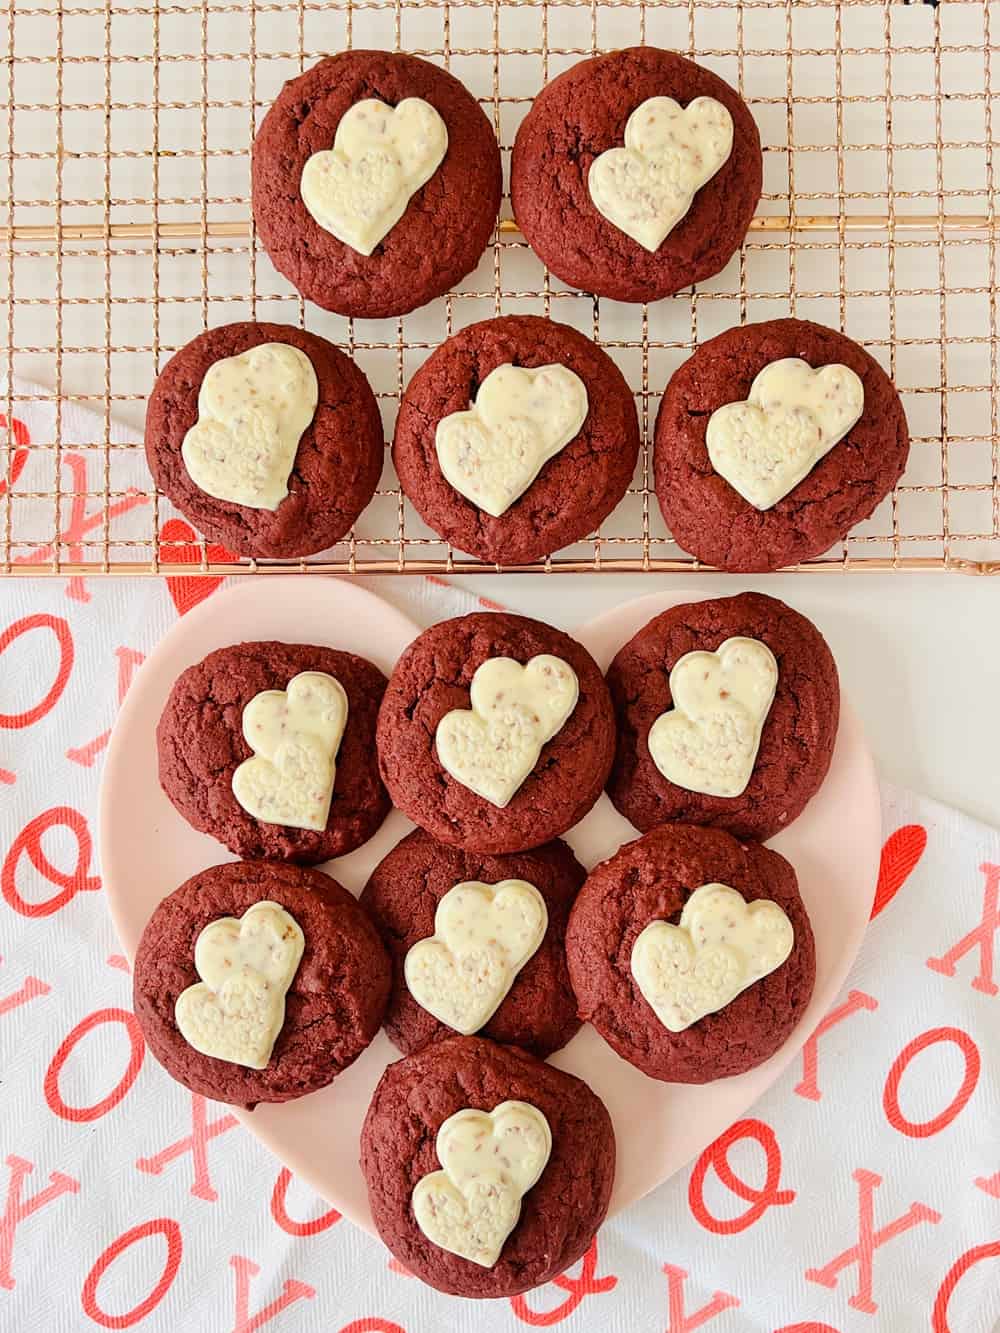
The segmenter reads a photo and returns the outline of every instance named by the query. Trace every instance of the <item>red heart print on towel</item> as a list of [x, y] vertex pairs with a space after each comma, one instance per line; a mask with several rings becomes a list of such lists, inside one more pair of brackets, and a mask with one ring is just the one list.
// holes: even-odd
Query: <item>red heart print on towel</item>
[[921, 859], [927, 843], [927, 833], [925, 828], [918, 824], [909, 824], [896, 829], [885, 842], [882, 850], [878, 882], [870, 919], [877, 917], [900, 889]]
[[[200, 564], [202, 556], [195, 532], [185, 520], [173, 518], [167, 521], [161, 529], [159, 558], [161, 564]], [[167, 576], [167, 587], [179, 615], [183, 615], [215, 591], [223, 581], [222, 577], [188, 576]], [[240, 558], [220, 544], [210, 543], [206, 547], [209, 562], [233, 563]]]

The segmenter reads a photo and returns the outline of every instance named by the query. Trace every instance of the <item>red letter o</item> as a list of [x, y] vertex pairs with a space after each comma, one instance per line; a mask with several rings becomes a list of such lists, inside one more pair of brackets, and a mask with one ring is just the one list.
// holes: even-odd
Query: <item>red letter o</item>
[[[84, 1312], [95, 1322], [108, 1329], [124, 1329], [138, 1323], [158, 1305], [174, 1281], [182, 1256], [182, 1236], [178, 1222], [165, 1218], [160, 1218], [137, 1226], [124, 1233], [103, 1252], [90, 1271], [83, 1286], [81, 1297]], [[156, 1234], [163, 1235], [167, 1243], [167, 1251], [161, 1276], [147, 1297], [124, 1314], [111, 1315], [102, 1310], [96, 1299], [98, 1283], [108, 1268], [124, 1251], [145, 1238]]]
[[64, 618], [43, 614], [34, 614], [15, 622], [0, 634], [0, 655], [21, 635], [36, 629], [47, 628], [54, 632], [59, 648], [59, 664], [54, 680], [48, 691], [36, 705], [19, 713], [0, 713], [0, 729], [21, 729], [29, 726], [43, 717], [53, 708], [65, 688], [73, 665], [74, 651], [70, 627]]
[[[54, 914], [82, 891], [95, 891], [101, 888], [101, 878], [88, 875], [92, 852], [91, 836], [84, 816], [71, 807], [55, 807], [37, 816], [26, 825], [11, 844], [0, 871], [0, 892], [11, 907], [22, 915], [31, 918], [45, 917]], [[52, 865], [42, 847], [42, 837], [51, 827], [67, 827], [74, 834], [77, 844], [77, 860], [72, 872], [67, 873]], [[62, 891], [40, 903], [29, 903], [21, 895], [16, 884], [17, 867], [25, 853], [36, 870]]]
[[993, 1241], [970, 1249], [957, 1260], [946, 1276], [938, 1291], [932, 1314], [932, 1333], [950, 1333], [947, 1317], [950, 1300], [957, 1284], [967, 1271], [977, 1263], [990, 1258], [1000, 1258], [1000, 1241]]
[[292, 1220], [286, 1211], [286, 1195], [293, 1174], [286, 1168], [282, 1168], [276, 1180], [270, 1203], [270, 1211], [275, 1222], [290, 1235], [297, 1237], [309, 1237], [325, 1230], [340, 1220], [341, 1214], [334, 1208], [314, 1219], [303, 1222]]
[[340, 1333], [405, 1333], [404, 1329], [399, 1325], [393, 1322], [374, 1317], [366, 1317], [353, 1321], [342, 1329]]
[[838, 1330], [825, 1323], [810, 1321], [811, 1322], [798, 1323], [784, 1326], [780, 1329], [775, 1330], [775, 1333], [838, 1333]]
[[[120, 1102], [129, 1091], [142, 1066], [146, 1046], [138, 1021], [131, 1012], [117, 1008], [108, 1008], [91, 1013], [69, 1033], [57, 1050], [46, 1072], [43, 1085], [45, 1098], [51, 1110], [65, 1120], [78, 1123], [98, 1120]], [[82, 1038], [99, 1025], [112, 1022], [123, 1024], [130, 1041], [131, 1052], [128, 1066], [117, 1084], [106, 1097], [88, 1107], [71, 1107], [62, 1098], [58, 1084], [63, 1067], [72, 1051]]]
[[[703, 1152], [692, 1170], [689, 1186], [689, 1205], [696, 1220], [706, 1229], [716, 1234], [736, 1234], [754, 1224], [770, 1206], [790, 1204], [795, 1199], [795, 1191], [778, 1189], [781, 1170], [781, 1154], [775, 1135], [768, 1125], [758, 1120], [750, 1119], [736, 1122]], [[762, 1188], [750, 1187], [733, 1172], [728, 1160], [729, 1150], [733, 1143], [744, 1138], [753, 1138], [766, 1154], [766, 1179]], [[730, 1219], [720, 1219], [709, 1213], [703, 1197], [704, 1180], [711, 1165], [724, 1186], [750, 1205], [742, 1214]]]
[[[884, 1111], [890, 1124], [901, 1133], [914, 1138], [931, 1137], [947, 1127], [965, 1107], [978, 1082], [981, 1061], [976, 1043], [964, 1032], [952, 1026], [927, 1030], [907, 1045], [893, 1063], [886, 1081], [883, 1096]], [[901, 1078], [912, 1059], [923, 1050], [941, 1042], [951, 1042], [959, 1048], [965, 1058], [965, 1073], [962, 1083], [952, 1100], [941, 1113], [927, 1121], [915, 1122], [906, 1118], [899, 1107], [898, 1094]]]

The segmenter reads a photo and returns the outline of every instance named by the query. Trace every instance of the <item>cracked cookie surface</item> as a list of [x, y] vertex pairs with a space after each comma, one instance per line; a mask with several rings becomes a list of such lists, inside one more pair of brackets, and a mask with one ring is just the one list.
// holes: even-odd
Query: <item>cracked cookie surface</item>
[[[145, 453], [156, 485], [202, 534], [240, 556], [283, 558], [302, 556], [326, 549], [343, 537], [372, 498], [383, 465], [384, 443], [379, 409], [366, 377], [350, 358], [321, 337], [287, 325], [247, 322], [210, 329], [178, 351], [161, 371], [148, 402], [145, 427]], [[249, 507], [209, 495], [194, 483], [180, 453], [185, 435], [198, 419], [198, 396], [206, 373], [216, 362], [273, 341], [288, 344], [307, 356], [316, 374], [319, 396], [313, 419], [302, 433], [288, 480], [289, 493], [273, 511]]]
[[[286, 84], [262, 122], [252, 150], [252, 206], [258, 234], [274, 266], [308, 299], [339, 314], [365, 318], [382, 318], [412, 311], [455, 285], [476, 266], [492, 232], [500, 204], [502, 178], [500, 154], [493, 128], [482, 108], [463, 85], [447, 71], [409, 54], [354, 49], [329, 57]], [[423, 99], [438, 112], [447, 127], [448, 149], [440, 167], [410, 198], [403, 216], [366, 257], [320, 227], [306, 208], [300, 192], [301, 171], [312, 154], [331, 150], [340, 119], [358, 102], [373, 98], [393, 107], [410, 96]]]
[[[778, 854], [753, 842], [741, 843], [723, 831], [673, 823], [656, 828], [594, 868], [574, 904], [567, 936], [567, 959], [582, 1019], [591, 1023], [618, 1054], [649, 1076], [666, 1082], [701, 1083], [742, 1073], [768, 1059], [786, 1040], [810, 1001], [815, 978], [815, 944], [792, 866]], [[632, 949], [640, 933], [655, 919], [678, 925], [685, 901], [698, 886], [716, 882], [727, 884], [749, 902], [765, 899], [778, 903], [792, 923], [795, 939], [791, 955], [776, 969], [740, 993], [723, 1008], [677, 1033], [666, 1029], [642, 995], [631, 971]]]
[[[607, 1210], [615, 1169], [615, 1139], [610, 1117], [603, 1103], [585, 1083], [512, 1047], [504, 1047], [478, 1037], [455, 1036], [390, 1065], [377, 1086], [361, 1134], [361, 1161], [375, 1224], [384, 1243], [409, 1271], [440, 1291], [473, 1298], [510, 1297], [550, 1280], [578, 1260], [588, 1247]], [[410, 1203], [414, 1185], [440, 1167], [434, 1144], [439, 1127], [453, 1113], [468, 1107], [488, 1111], [509, 1100], [528, 1102], [545, 1116], [552, 1134], [552, 1152], [538, 1181], [523, 1197], [519, 1221], [506, 1241], [497, 1263], [490, 1270], [450, 1253], [432, 1243], [418, 1227]]]
[[[443, 343], [412, 378], [402, 400], [393, 442], [393, 458], [403, 489], [426, 523], [454, 546], [493, 563], [515, 564], [533, 562], [592, 533], [621, 500], [634, 473], [640, 441], [635, 402], [623, 376], [608, 354], [574, 328], [534, 316], [508, 316], [471, 325]], [[579, 433], [547, 463], [525, 492], [499, 517], [491, 517], [449, 484], [442, 471], [435, 448], [436, 425], [451, 413], [467, 411], [488, 374], [504, 363], [531, 369], [550, 364], [564, 365], [583, 381], [588, 395], [588, 413]]]
[[[680, 546], [705, 563], [734, 572], [768, 572], [822, 555], [856, 524], [869, 517], [903, 474], [909, 450], [909, 432], [899, 395], [883, 369], [867, 351], [837, 331], [806, 321], [782, 319], [730, 329], [702, 344], [675, 372], [665, 390], [655, 425], [654, 485], [665, 521]], [[725, 404], [746, 400], [755, 376], [773, 361], [795, 357], [815, 368], [834, 363], [846, 365], [862, 379], [866, 401], [860, 419], [788, 494], [763, 513], [744, 499], [711, 465], [705, 438], [711, 414]]]
[[[839, 722], [839, 684], [836, 664], [822, 635], [809, 620], [777, 599], [755, 592], [679, 605], [656, 616], [616, 653], [606, 677], [616, 714], [618, 746], [606, 791], [618, 810], [641, 831], [678, 820], [725, 829], [736, 836], [765, 840], [792, 822], [820, 787], [830, 765]], [[739, 797], [721, 797], [690, 791], [671, 782], [655, 765], [648, 746], [649, 731], [660, 715], [674, 707], [668, 678], [675, 663], [689, 651], [716, 651], [725, 640], [739, 636], [757, 640], [769, 647], [778, 664], [778, 681], [774, 698], [763, 724], [758, 751], [749, 782]]]
[[[673, 52], [650, 47], [633, 47], [577, 63], [544, 87], [518, 130], [511, 163], [511, 193], [515, 216], [533, 250], [561, 280], [577, 288], [621, 301], [652, 302], [720, 272], [742, 243], [762, 190], [762, 158], [759, 134], [751, 112], [736, 91], [714, 73]], [[723, 167], [696, 193], [690, 208], [654, 253], [647, 250], [600, 214], [590, 195], [587, 181], [592, 162], [605, 151], [622, 145], [629, 116], [644, 100], [669, 96], [685, 107], [697, 97], [712, 97], [730, 110], [734, 128], [733, 150]]]
[[425, 831], [419, 829], [409, 834], [376, 866], [361, 896], [361, 903], [370, 914], [393, 960], [393, 984], [385, 1020], [386, 1035], [406, 1054], [455, 1033], [417, 1003], [406, 986], [403, 969], [405, 955], [414, 944], [434, 934], [437, 904], [456, 884], [477, 880], [492, 885], [508, 879], [522, 879], [534, 886], [545, 901], [549, 921], [541, 944], [517, 975], [496, 1012], [478, 1034], [507, 1045], [516, 1045], [541, 1059], [565, 1045], [580, 1027], [566, 966], [564, 944], [569, 910], [587, 874], [566, 844], [556, 841], [531, 851], [501, 856], [477, 853], [435, 842]]
[[[439, 841], [481, 852], [512, 852], [536, 847], [561, 835], [584, 816], [600, 795], [612, 762], [615, 734], [614, 716], [607, 687], [596, 663], [583, 646], [559, 630], [527, 617], [500, 612], [465, 615], [439, 623], [421, 634], [402, 654], [393, 672], [380, 709], [377, 730], [380, 772], [395, 805]], [[580, 687], [577, 704], [561, 729], [542, 749], [537, 763], [506, 806], [500, 809], [449, 776], [436, 754], [435, 732], [443, 716], [453, 709], [468, 710], [470, 685], [477, 667], [489, 658], [510, 657], [523, 665], [541, 653], [559, 657], [574, 670]]]
[[[191, 878], [160, 903], [143, 932], [133, 968], [134, 1009], [151, 1052], [171, 1076], [199, 1095], [249, 1108], [260, 1102], [284, 1102], [325, 1086], [356, 1059], [378, 1032], [390, 986], [391, 963], [374, 926], [351, 893], [319, 871], [273, 862], [239, 862], [207, 868]], [[303, 955], [285, 997], [285, 1017], [266, 1068], [253, 1069], [199, 1053], [185, 1041], [176, 1024], [174, 1009], [178, 995], [199, 981], [194, 960], [195, 942], [204, 927], [223, 917], [241, 917], [255, 902], [275, 901], [296, 920], [306, 940]]]
[[[379, 776], [375, 751], [376, 716], [387, 681], [379, 670], [364, 658], [331, 648], [269, 641], [244, 643], [215, 651], [183, 673], [175, 683], [156, 730], [161, 787], [182, 816], [197, 829], [216, 838], [236, 854], [248, 859], [272, 858], [314, 865], [349, 852], [375, 834], [389, 810], [389, 798]], [[326, 829], [315, 831], [259, 821], [240, 805], [232, 790], [233, 771], [253, 754], [241, 731], [243, 708], [263, 690], [284, 690], [290, 679], [302, 671], [320, 671], [337, 678], [348, 698], [348, 716], [336, 757], [336, 775]]]

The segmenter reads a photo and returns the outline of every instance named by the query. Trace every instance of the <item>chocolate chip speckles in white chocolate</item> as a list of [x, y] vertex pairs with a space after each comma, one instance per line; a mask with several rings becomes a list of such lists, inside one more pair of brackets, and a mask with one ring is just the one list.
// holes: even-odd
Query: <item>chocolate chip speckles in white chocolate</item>
[[301, 192], [303, 203], [318, 225], [362, 255], [369, 256], [403, 215], [413, 194], [429, 180], [446, 156], [449, 132], [437, 110], [421, 97], [407, 97], [394, 108], [374, 98], [355, 103], [338, 122], [332, 149], [311, 154], [302, 171]]
[[689, 791], [730, 798], [741, 796], [750, 781], [759, 748], [762, 727], [773, 702], [778, 682], [778, 665], [770, 649], [758, 640], [736, 637], [725, 640], [716, 652], [694, 651], [679, 658], [670, 673], [669, 684], [673, 708], [661, 714], [650, 727], [647, 744], [653, 762], [666, 779]]
[[531, 370], [504, 363], [491, 371], [480, 386], [474, 405], [469, 410], [448, 414], [437, 425], [434, 444], [443, 475], [452, 486], [484, 512], [499, 518], [527, 490], [545, 464], [577, 436], [588, 414], [588, 392], [580, 377], [563, 365], [551, 364]]
[[635, 940], [631, 956], [631, 972], [642, 994], [662, 1024], [671, 1032], [683, 1031], [707, 1015], [721, 1010], [750, 985], [777, 969], [790, 956], [794, 943], [794, 931], [785, 911], [773, 901], [760, 900], [747, 904], [737, 891], [723, 884], [711, 883], [697, 887], [684, 904], [678, 926], [662, 920], [649, 923]]
[[275, 510], [288, 493], [288, 484], [301, 436], [314, 418], [318, 400], [318, 381], [311, 362], [301, 350], [284, 343], [263, 343], [239, 355], [218, 360], [205, 373], [198, 396], [198, 419], [184, 435], [181, 451], [183, 463], [192, 481], [206, 494], [252, 508]]
[[443, 1169], [420, 1178], [412, 1193], [412, 1208], [421, 1231], [437, 1246], [489, 1269], [498, 1262], [505, 1242], [519, 1220], [522, 1198], [541, 1177], [551, 1153], [552, 1135], [546, 1118], [538, 1109], [523, 1101], [502, 1102], [489, 1113], [470, 1108], [458, 1111], [445, 1120], [437, 1133], [436, 1150]]
[[408, 950], [404, 964], [405, 981], [413, 998], [439, 1021], [468, 1036], [487, 1024], [507, 995], [522, 966], [535, 954], [545, 935], [549, 919], [546, 904], [539, 890], [525, 880], [509, 879], [492, 886], [477, 880], [457, 884], [442, 897], [435, 912], [433, 935], [417, 942]]
[[498, 808], [505, 807], [534, 768], [544, 745], [558, 733], [575, 708], [580, 693], [577, 677], [571, 666], [560, 658], [545, 654], [534, 657], [524, 666], [508, 657], [490, 658], [476, 669], [470, 688], [471, 710], [453, 710], [440, 719], [434, 740], [441, 765], [456, 780]]
[[725, 404], [713, 412], [707, 425], [706, 446], [713, 467], [741, 496], [760, 511], [770, 509], [804, 479], [814, 466], [851, 430], [864, 412], [864, 386], [859, 376], [846, 365], [834, 363], [815, 370], [801, 358], [790, 357], [772, 362], [756, 375], [746, 401]]
[[336, 773], [336, 759], [348, 716], [348, 697], [338, 681], [324, 672], [301, 672], [290, 680], [286, 690], [269, 690], [258, 694], [244, 707], [242, 721], [244, 737], [255, 753], [236, 768], [232, 780], [233, 793], [243, 809], [256, 818], [269, 823], [321, 831], [326, 827]]
[[593, 160], [588, 176], [588, 190], [595, 207], [611, 223], [649, 251], [654, 253], [676, 225], [687, 215], [697, 191], [723, 167], [731, 155], [734, 133], [732, 117], [726, 107], [712, 97], [697, 97], [684, 109], [671, 97], [655, 96], [644, 101], [631, 113], [625, 127], [624, 147], [609, 149]]
[[176, 1023], [185, 1041], [200, 1053], [255, 1069], [265, 1069], [284, 1022], [286, 993], [294, 978], [305, 947], [304, 935], [295, 919], [276, 902], [264, 901], [251, 906], [240, 918], [224, 917], [204, 927], [196, 940], [194, 964], [201, 980], [180, 993], [175, 1004]]

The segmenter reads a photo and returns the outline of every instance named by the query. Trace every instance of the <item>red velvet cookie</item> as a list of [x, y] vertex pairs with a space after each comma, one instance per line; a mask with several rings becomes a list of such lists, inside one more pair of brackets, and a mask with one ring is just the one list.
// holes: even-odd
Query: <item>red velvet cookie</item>
[[[320, 336], [286, 325], [246, 322], [209, 329], [177, 352], [161, 371], [147, 404], [144, 450], [156, 485], [202, 534], [243, 556], [280, 559], [307, 555], [331, 547], [346, 534], [371, 499], [381, 474], [384, 452], [382, 424], [375, 397], [362, 371], [345, 355]], [[216, 497], [199, 487], [188, 471], [181, 452], [186, 433], [199, 420], [198, 397], [206, 373], [216, 363], [267, 343], [285, 343], [305, 354], [315, 371], [319, 394], [315, 415], [302, 433], [288, 482], [288, 493], [273, 510], [253, 507]]]
[[[742, 843], [720, 830], [677, 824], [656, 828], [594, 868], [579, 895], [571, 915], [567, 937], [567, 957], [581, 1017], [591, 1023], [618, 1054], [651, 1077], [667, 1082], [702, 1083], [742, 1073], [767, 1060], [786, 1041], [809, 1003], [815, 979], [815, 951], [812, 931], [791, 865], [776, 853], [753, 842]], [[669, 1031], [638, 988], [631, 965], [633, 947], [641, 932], [654, 920], [678, 925], [685, 902], [698, 887], [715, 883], [730, 886], [748, 903], [767, 898], [785, 911], [794, 931], [793, 951], [781, 965], [749, 986], [717, 1012], [707, 1014], [682, 1031]]]
[[[614, 748], [614, 718], [607, 687], [593, 658], [580, 644], [562, 632], [533, 619], [506, 613], [477, 613], [444, 621], [421, 634], [404, 652], [393, 671], [379, 713], [377, 733], [380, 771], [395, 805], [439, 841], [477, 852], [502, 853], [537, 847], [561, 835], [583, 817], [598, 798], [610, 769]], [[470, 688], [476, 671], [491, 659], [508, 658], [525, 668], [536, 655], [560, 658], [575, 672], [579, 687], [578, 700], [558, 731], [542, 747], [537, 761], [504, 808], [496, 805], [447, 772], [438, 753], [437, 728], [448, 713], [470, 711]], [[493, 740], [498, 754], [509, 746], [509, 736]]]
[[[719, 273], [742, 243], [762, 190], [762, 158], [759, 135], [751, 113], [737, 92], [712, 72], [675, 53], [651, 47], [634, 47], [579, 62], [545, 86], [518, 130], [512, 157], [511, 190], [514, 214], [532, 249], [560, 279], [572, 286], [620, 301], [650, 302]], [[695, 194], [689, 210], [652, 253], [605, 217], [592, 200], [587, 183], [591, 165], [604, 152], [624, 145], [626, 122], [639, 105], [653, 97], [671, 98], [685, 108], [696, 98], [709, 97], [726, 106], [733, 120], [733, 142], [729, 159]]]
[[[447, 291], [475, 268], [492, 232], [500, 205], [502, 178], [499, 150], [492, 125], [474, 97], [447, 71], [408, 54], [353, 49], [328, 58], [286, 84], [260, 126], [253, 148], [252, 206], [258, 234], [274, 265], [306, 297], [324, 308], [348, 316], [379, 318], [406, 313]], [[421, 98], [437, 111], [447, 129], [447, 151], [439, 167], [411, 197], [401, 217], [367, 257], [319, 225], [305, 205], [300, 191], [303, 170], [311, 155], [331, 150], [340, 120], [357, 102], [374, 98], [393, 108], [406, 98]]]
[[[377, 832], [391, 805], [379, 776], [374, 742], [377, 713], [387, 681], [380, 671], [366, 659], [333, 648], [274, 642], [243, 643], [215, 651], [180, 675], [173, 688], [157, 728], [160, 785], [177, 809], [195, 828], [214, 837], [239, 856], [250, 859], [273, 858], [315, 865], [353, 850]], [[348, 697], [348, 716], [336, 757], [336, 772], [327, 825], [323, 832], [271, 823], [255, 818], [237, 801], [232, 785], [234, 770], [254, 754], [243, 735], [243, 710], [257, 695], [270, 690], [285, 690], [293, 676], [312, 671], [325, 673], [337, 679]]]
[[[615, 1171], [615, 1138], [606, 1107], [585, 1083], [520, 1051], [474, 1037], [455, 1037], [434, 1044], [388, 1067], [376, 1088], [361, 1134], [361, 1161], [375, 1224], [384, 1243], [410, 1272], [442, 1292], [474, 1298], [511, 1297], [553, 1279], [583, 1255], [606, 1214]], [[490, 1113], [507, 1100], [527, 1103], [546, 1118], [551, 1134], [551, 1154], [538, 1180], [523, 1196], [519, 1219], [504, 1243], [499, 1260], [489, 1268], [452, 1253], [430, 1240], [419, 1227], [410, 1201], [416, 1184], [441, 1168], [435, 1141], [443, 1122], [466, 1107]]]
[[[607, 354], [573, 328], [534, 316], [507, 316], [470, 325], [443, 343], [412, 378], [403, 397], [395, 431], [393, 458], [403, 489], [425, 522], [454, 546], [487, 561], [508, 564], [530, 563], [580, 539], [595, 531], [624, 495], [634, 473], [640, 441], [635, 403], [624, 377]], [[448, 415], [469, 410], [487, 376], [501, 364], [533, 369], [557, 363], [580, 377], [587, 392], [588, 411], [579, 432], [545, 465], [524, 492], [499, 517], [490, 514], [449, 483], [442, 470], [435, 444], [437, 425]]]
[[[661, 403], [655, 430], [655, 487], [664, 518], [679, 545], [705, 563], [734, 572], [768, 572], [820, 556], [875, 510], [901, 477], [908, 457], [909, 435], [900, 398], [885, 372], [869, 353], [839, 332], [805, 321], [783, 319], [730, 329], [703, 344], [671, 377]], [[705, 441], [709, 418], [722, 405], [746, 400], [755, 377], [770, 363], [785, 358], [799, 358], [815, 369], [838, 362], [856, 373], [865, 388], [863, 415], [796, 486], [767, 510], [758, 510], [713, 468]]]
[[[839, 720], [839, 686], [837, 668], [825, 640], [809, 620], [778, 600], [756, 592], [678, 605], [655, 617], [618, 651], [606, 675], [615, 710], [618, 730], [616, 755], [607, 790], [616, 808], [642, 832], [667, 822], [684, 821], [725, 829], [735, 836], [765, 840], [795, 820], [819, 788], [830, 766]], [[723, 642], [736, 636], [758, 640], [771, 650], [778, 665], [778, 686], [761, 730], [759, 747], [748, 784], [740, 796], [728, 797], [691, 791], [667, 779], [654, 762], [649, 749], [649, 730], [661, 715], [675, 707], [670, 688], [670, 672], [680, 658], [691, 651], [716, 652]]]
[[566, 844], [556, 841], [528, 852], [502, 856], [479, 854], [437, 843], [425, 832], [417, 829], [401, 841], [375, 868], [361, 896], [361, 903], [374, 921], [393, 960], [393, 986], [385, 1021], [387, 1035], [406, 1055], [455, 1033], [413, 998], [404, 978], [404, 959], [414, 944], [435, 934], [435, 912], [442, 898], [458, 884], [476, 880], [492, 886], [506, 880], [524, 880], [536, 888], [546, 904], [548, 924], [541, 944], [519, 972], [493, 1016], [477, 1031], [496, 1042], [519, 1046], [541, 1059], [566, 1044], [578, 1029], [575, 1000], [566, 969], [564, 943], [569, 910], [587, 874]]
[[[373, 925], [350, 893], [321, 872], [275, 862], [235, 863], [209, 868], [192, 877], [160, 903], [143, 932], [134, 963], [134, 1009], [151, 1052], [171, 1076], [199, 1095], [249, 1108], [260, 1102], [285, 1102], [327, 1085], [356, 1059], [378, 1031], [389, 990], [392, 966]], [[175, 1012], [178, 996], [201, 980], [195, 966], [195, 944], [203, 929], [223, 918], [242, 918], [249, 909], [261, 902], [274, 902], [293, 918], [304, 936], [305, 947], [285, 997], [284, 1020], [265, 1068], [253, 1068], [200, 1052], [181, 1034]]]

